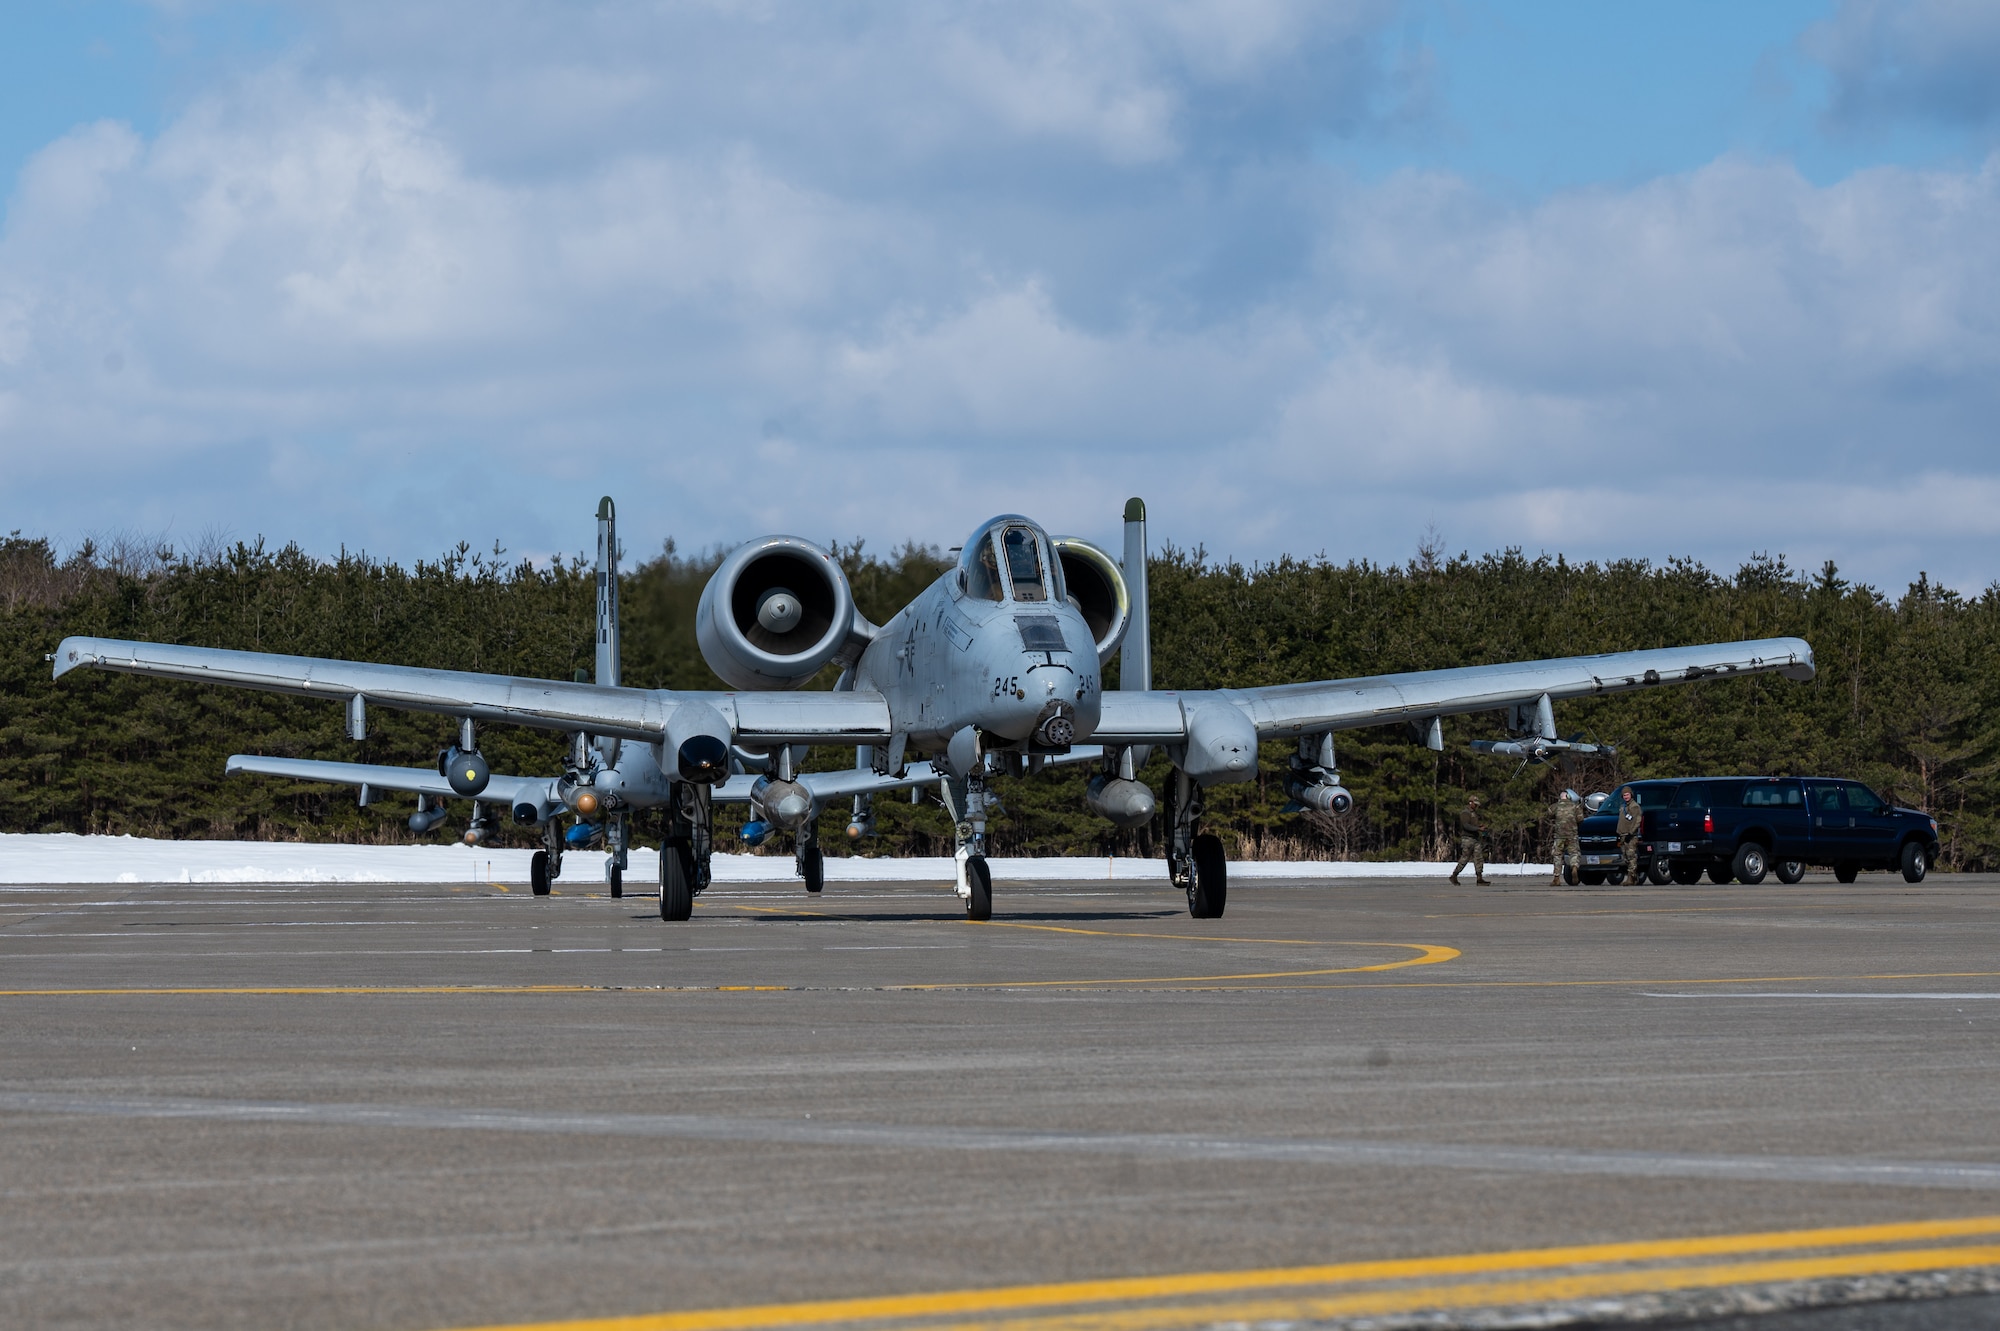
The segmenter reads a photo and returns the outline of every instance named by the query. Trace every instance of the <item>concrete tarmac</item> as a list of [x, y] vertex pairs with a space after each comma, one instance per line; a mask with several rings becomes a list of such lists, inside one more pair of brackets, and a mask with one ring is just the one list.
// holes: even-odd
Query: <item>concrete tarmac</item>
[[[338, 884], [0, 888], [0, 1325], [45, 1328], [436, 1328], [545, 1323], [842, 1300], [839, 1306], [627, 1322], [681, 1331], [774, 1325], [1122, 1327], [1426, 1317], [1477, 1325], [1497, 1306], [1584, 1309], [1577, 1317], [1736, 1316], [1797, 1302], [2000, 1289], [2000, 878], [1866, 874], [1856, 885], [1560, 889], [1376, 880], [1233, 888], [1223, 921], [1193, 921], [1170, 889], [1082, 882], [1000, 890], [992, 924], [971, 925], [943, 887], [713, 888], [687, 925], [662, 924], [651, 900], [566, 883], [548, 900], [493, 888]], [[1992, 1325], [1993, 1299], [1962, 1296], [1923, 1308], [1790, 1315], [1783, 1327]]]

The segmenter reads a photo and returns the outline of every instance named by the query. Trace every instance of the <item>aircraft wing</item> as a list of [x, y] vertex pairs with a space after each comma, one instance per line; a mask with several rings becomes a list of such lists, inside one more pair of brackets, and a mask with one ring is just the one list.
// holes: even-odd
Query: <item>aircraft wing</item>
[[[943, 775], [930, 761], [910, 763], [901, 776], [878, 774], [866, 768], [800, 774], [798, 779], [821, 805], [859, 795], [877, 794], [935, 785]], [[714, 787], [711, 798], [717, 803], [747, 803], [757, 776], [738, 775]], [[1068, 753], [1048, 756], [1044, 761], [1051, 766], [1101, 761], [1104, 755], [1103, 746], [1094, 745], [1074, 745]]]
[[1247, 714], [1261, 740], [1502, 709], [1548, 695], [1552, 701], [1611, 694], [1711, 678], [1770, 673], [1808, 682], [1815, 674], [1811, 647], [1801, 638], [1780, 638], [1373, 676], [1341, 680], [1195, 692], [1107, 690], [1102, 696], [1102, 719], [1092, 738], [1105, 743], [1176, 743], [1186, 738], [1188, 719], [1201, 705], [1229, 703]]
[[235, 686], [346, 703], [357, 695], [370, 704], [562, 731], [580, 731], [650, 743], [662, 739], [675, 709], [686, 704], [705, 704], [724, 715], [740, 742], [751, 743], [885, 743], [891, 732], [887, 704], [879, 695], [853, 692], [773, 693], [674, 692], [243, 651], [84, 637], [64, 638], [53, 658], [56, 678], [82, 666], [169, 679]]
[[[465, 798], [453, 790], [444, 776], [429, 768], [406, 768], [354, 763], [233, 754], [227, 761], [224, 772], [285, 777], [309, 781], [354, 786], [366, 785], [375, 790], [417, 793], [445, 799]], [[551, 782], [545, 778], [530, 778], [493, 774], [476, 801], [511, 808], [519, 803], [540, 803], [548, 797]]]

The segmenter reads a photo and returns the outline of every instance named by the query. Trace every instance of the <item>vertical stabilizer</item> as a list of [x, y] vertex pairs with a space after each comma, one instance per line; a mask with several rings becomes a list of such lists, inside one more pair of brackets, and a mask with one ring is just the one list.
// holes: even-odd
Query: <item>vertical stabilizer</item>
[[618, 587], [618, 548], [615, 523], [615, 507], [610, 496], [601, 498], [598, 512], [597, 563], [597, 586], [595, 680], [597, 684], [615, 686], [620, 685], [620, 655]]
[[1130, 621], [1121, 649], [1120, 689], [1142, 691], [1152, 687], [1151, 653], [1145, 505], [1142, 499], [1135, 497], [1128, 500], [1125, 510], [1124, 545], [1122, 569], [1130, 601]]

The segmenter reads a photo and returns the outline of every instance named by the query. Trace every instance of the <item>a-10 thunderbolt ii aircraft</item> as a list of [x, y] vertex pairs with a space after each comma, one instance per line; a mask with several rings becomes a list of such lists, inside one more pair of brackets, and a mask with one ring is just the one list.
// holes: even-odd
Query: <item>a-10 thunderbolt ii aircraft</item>
[[[541, 830], [545, 845], [531, 860], [530, 884], [534, 895], [547, 895], [561, 874], [566, 850], [603, 848], [605, 877], [611, 897], [622, 897], [634, 816], [672, 805], [683, 792], [660, 771], [649, 746], [578, 732], [571, 735], [561, 774], [542, 778], [489, 773], [481, 784], [475, 737], [462, 721], [459, 745], [440, 754], [435, 769], [239, 754], [228, 759], [227, 773], [275, 776], [358, 787], [364, 808], [385, 792], [415, 793], [419, 804], [408, 825], [416, 832], [430, 831], [449, 817], [448, 800], [470, 795], [472, 818], [462, 838], [472, 846], [488, 840], [504, 817]], [[735, 751], [731, 765], [742, 772], [711, 788], [710, 802], [751, 804], [754, 818], [744, 827], [744, 840], [759, 845], [783, 827], [793, 835], [796, 869], [808, 892], [819, 893], [824, 881], [823, 853], [817, 840], [819, 810], [831, 801], [852, 797], [851, 838], [873, 833], [872, 800], [877, 793], [935, 785], [941, 779], [928, 762], [911, 763], [900, 775], [878, 775], [865, 760], [853, 771], [783, 774], [804, 759], [804, 751], [788, 748], [775, 755]], [[615, 686], [621, 682], [618, 547], [614, 501], [606, 495], [597, 510], [595, 682]], [[350, 717], [352, 739], [364, 739], [365, 709]], [[1088, 762], [1098, 751], [1081, 745], [1070, 756]], [[802, 801], [810, 801], [810, 813], [800, 820]]]
[[[1145, 507], [1127, 504], [1124, 560], [1077, 538], [1052, 538], [1029, 518], [1008, 514], [983, 522], [962, 546], [957, 564], [882, 626], [858, 614], [842, 569], [830, 553], [799, 537], [767, 536], [736, 548], [709, 579], [697, 609], [697, 636], [704, 659], [731, 691], [639, 690], [612, 683], [559, 681], [73, 636], [54, 653], [57, 677], [81, 666], [327, 698], [347, 706], [352, 732], [362, 733], [368, 704], [457, 716], [461, 735], [439, 764], [454, 795], [476, 798], [492, 779], [475, 743], [478, 723], [517, 723], [572, 734], [571, 789], [591, 787], [590, 751], [617, 753], [620, 776], [639, 784], [640, 763], [623, 756], [637, 745], [658, 784], [668, 823], [660, 857], [660, 915], [684, 921], [708, 879], [712, 807], [746, 754], [770, 769], [755, 778], [757, 809], [788, 832], [806, 827], [819, 805], [796, 771], [798, 745], [856, 745], [867, 767], [854, 794], [910, 781], [913, 756], [927, 754], [956, 829], [957, 890], [971, 919], [989, 918], [993, 891], [984, 853], [989, 778], [1001, 770], [1030, 771], [1093, 744], [1102, 769], [1088, 784], [1089, 806], [1121, 827], [1153, 818], [1156, 798], [1136, 773], [1154, 746], [1171, 761], [1164, 802], [1167, 871], [1197, 919], [1223, 915], [1228, 863], [1220, 839], [1198, 829], [1206, 789], [1255, 778], [1260, 741], [1295, 741], [1286, 790], [1300, 808], [1344, 812], [1353, 805], [1336, 769], [1335, 734], [1344, 729], [1406, 723], [1420, 744], [1442, 749], [1442, 716], [1505, 711], [1517, 730], [1554, 740], [1554, 702], [1718, 677], [1770, 672], [1805, 681], [1815, 673], [1809, 644], [1791, 637], [1235, 689], [1153, 691], [1145, 589]], [[516, 805], [518, 821], [551, 823], [556, 802]], [[800, 691], [829, 663], [843, 667], [833, 691]], [[1124, 644], [1119, 689], [1103, 688], [1102, 670]]]

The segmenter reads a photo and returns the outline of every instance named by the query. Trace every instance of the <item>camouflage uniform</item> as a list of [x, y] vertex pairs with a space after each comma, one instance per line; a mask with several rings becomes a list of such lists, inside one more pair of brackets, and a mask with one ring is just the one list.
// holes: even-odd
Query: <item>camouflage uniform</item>
[[1561, 885], [1565, 880], [1565, 869], [1569, 870], [1568, 881], [1575, 881], [1581, 862], [1580, 840], [1578, 831], [1583, 812], [1581, 804], [1565, 795], [1557, 800], [1552, 813], [1554, 840], [1552, 855], [1552, 874], [1551, 885]]
[[1639, 843], [1642, 825], [1642, 807], [1636, 798], [1624, 801], [1621, 797], [1617, 828], [1624, 879], [1628, 885], [1636, 885], [1640, 882], [1639, 859]]
[[1457, 846], [1458, 861], [1450, 877], [1452, 883], [1457, 884], [1461, 873], [1468, 863], [1475, 865], [1475, 880], [1478, 885], [1490, 885], [1484, 877], [1484, 852], [1483, 845], [1486, 828], [1475, 802], [1469, 801], [1467, 806], [1457, 814], [1458, 829]]

